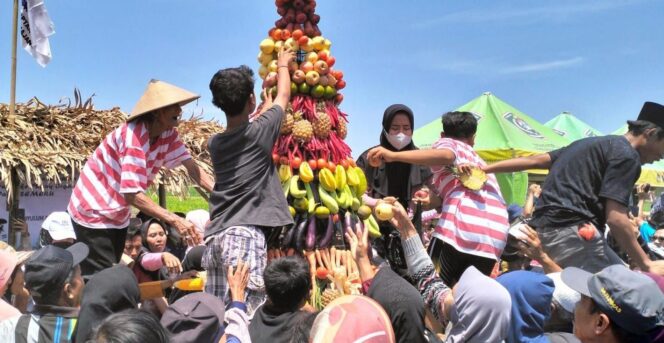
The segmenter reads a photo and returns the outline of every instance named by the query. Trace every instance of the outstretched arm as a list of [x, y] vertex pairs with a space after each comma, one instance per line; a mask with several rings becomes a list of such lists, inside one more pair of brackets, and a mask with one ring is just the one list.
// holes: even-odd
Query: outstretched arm
[[369, 163], [380, 164], [380, 160], [387, 162], [401, 162], [418, 165], [432, 166], [449, 165], [454, 163], [456, 156], [451, 150], [445, 149], [433, 149], [419, 150], [399, 151], [397, 152], [388, 150], [382, 147], [377, 147], [369, 151], [368, 156]]
[[483, 167], [483, 170], [487, 173], [496, 173], [515, 172], [532, 169], [549, 169], [551, 165], [552, 161], [551, 157], [549, 153], [545, 153], [536, 155], [512, 159], [499, 162]]

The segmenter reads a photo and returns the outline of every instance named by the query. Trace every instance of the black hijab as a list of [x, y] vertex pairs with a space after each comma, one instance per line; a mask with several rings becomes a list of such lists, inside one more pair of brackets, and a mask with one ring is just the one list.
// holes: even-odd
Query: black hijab
[[112, 314], [128, 309], [136, 309], [140, 300], [140, 293], [136, 277], [132, 271], [127, 266], [117, 265], [116, 266], [102, 270], [91, 278], [85, 287], [81, 304], [75, 336], [77, 342], [86, 342], [88, 337], [96, 325], [98, 325], [104, 319]]
[[[385, 170], [387, 176], [388, 194], [398, 198], [402, 205], [408, 209], [408, 201], [410, 198], [410, 188], [407, 182], [402, 181], [407, 180], [410, 175], [411, 169], [411, 165], [403, 162], [386, 163]], [[392, 151], [398, 151], [395, 147], [390, 144], [387, 138], [387, 133], [389, 133], [394, 117], [398, 114], [404, 114], [408, 117], [411, 128], [413, 128], [414, 121], [414, 117], [411, 109], [405, 105], [401, 104], [395, 104], [390, 106], [385, 110], [382, 124], [383, 130], [380, 136], [380, 145], [385, 148]], [[413, 150], [415, 147], [412, 141], [400, 151]]]
[[[368, 162], [367, 157], [369, 149], [360, 156], [357, 161], [357, 165], [364, 170], [370, 190], [369, 196], [376, 198], [382, 198], [388, 196], [397, 196], [404, 207], [408, 207], [408, 202], [411, 198], [413, 188], [423, 185], [431, 178], [432, 174], [428, 166], [416, 166], [404, 163], [397, 162], [385, 163], [378, 167], [372, 167]], [[387, 139], [386, 132], [388, 132], [394, 118], [398, 114], [405, 114], [409, 119], [412, 128], [414, 125], [414, 117], [411, 109], [403, 104], [395, 104], [388, 107], [385, 111], [382, 123], [383, 129], [380, 136], [380, 146], [392, 151], [396, 151], [396, 148], [391, 145]], [[412, 142], [399, 151], [415, 150], [419, 149]]]

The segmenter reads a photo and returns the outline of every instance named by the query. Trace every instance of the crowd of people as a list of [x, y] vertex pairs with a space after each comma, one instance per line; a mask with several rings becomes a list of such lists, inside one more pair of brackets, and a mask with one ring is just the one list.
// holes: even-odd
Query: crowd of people
[[[644, 208], [651, 190], [639, 185], [632, 193], [642, 165], [664, 157], [664, 106], [647, 102], [625, 135], [582, 139], [554, 152], [488, 164], [473, 150], [478, 122], [470, 112], [449, 112], [442, 115], [443, 133], [431, 149], [419, 150], [412, 141], [415, 114], [406, 106], [398, 103], [385, 109], [379, 145], [362, 153], [356, 164], [365, 171], [369, 188], [362, 201], [370, 207], [388, 204], [394, 217], [380, 223], [381, 236], [373, 240], [361, 225], [345, 228], [345, 238], [361, 279], [361, 295], [339, 296], [317, 312], [310, 302], [314, 279], [310, 264], [300, 253], [268, 260], [266, 238], [275, 230], [294, 225], [271, 155], [290, 95], [289, 63], [294, 57], [291, 51], [279, 52], [277, 95], [264, 93], [265, 103], [253, 121], [248, 118], [257, 109], [252, 70], [244, 66], [219, 70], [209, 84], [214, 104], [226, 114], [227, 128], [207, 140], [215, 175], [209, 175], [193, 161], [176, 132], [182, 106], [199, 96], [162, 81], [152, 80], [126, 122], [106, 137], [85, 164], [65, 212], [55, 212], [44, 221], [36, 248], [32, 248], [25, 222], [13, 221], [13, 229], [24, 233], [16, 249], [5, 244], [0, 249], [0, 342], [537, 342], [664, 342], [664, 209], [655, 197], [649, 214]], [[145, 193], [160, 169], [182, 166], [210, 196], [209, 211], [196, 210], [186, 214], [170, 212], [154, 203]], [[531, 184], [524, 207], [504, 202], [495, 174], [532, 169], [549, 169], [544, 185]], [[487, 174], [478, 190], [464, 184], [462, 175]], [[181, 281], [200, 281], [197, 287], [179, 287]], [[433, 230], [422, 229], [422, 221], [432, 223]]]

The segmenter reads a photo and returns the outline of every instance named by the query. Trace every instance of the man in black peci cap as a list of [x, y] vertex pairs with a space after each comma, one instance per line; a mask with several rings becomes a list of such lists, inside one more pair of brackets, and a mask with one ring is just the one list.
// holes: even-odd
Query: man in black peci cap
[[79, 263], [87, 257], [89, 250], [85, 243], [75, 243], [66, 250], [52, 245], [48, 245], [34, 253], [26, 263], [24, 277], [26, 286], [35, 303], [34, 310], [17, 318], [13, 324], [14, 331], [0, 333], [0, 342], [25, 342], [29, 343], [54, 342], [71, 342], [78, 315], [78, 309], [84, 285]]
[[604, 232], [607, 225], [622, 251], [628, 254], [631, 263], [642, 270], [664, 275], [664, 262], [650, 260], [638, 243], [628, 215], [628, 209], [630, 194], [641, 172], [641, 165], [662, 159], [664, 152], [664, 106], [651, 102], [645, 102], [637, 121], [628, 121], [628, 132], [623, 136], [612, 135], [580, 139], [563, 148], [542, 154], [499, 162], [484, 168], [489, 173], [512, 172], [533, 169], [549, 169], [549, 174], [545, 181], [539, 203], [529, 224], [537, 230], [545, 252], [561, 267], [575, 266], [591, 272], [597, 272], [609, 265], [623, 263], [604, 241]]
[[651, 333], [664, 327], [664, 296], [655, 281], [644, 274], [632, 271], [621, 265], [614, 265], [608, 267], [596, 274], [592, 274], [575, 267], [566, 268], [561, 275], [563, 282], [581, 294], [581, 300], [577, 303], [574, 313], [574, 335], [584, 343], [593, 342], [649, 342]]

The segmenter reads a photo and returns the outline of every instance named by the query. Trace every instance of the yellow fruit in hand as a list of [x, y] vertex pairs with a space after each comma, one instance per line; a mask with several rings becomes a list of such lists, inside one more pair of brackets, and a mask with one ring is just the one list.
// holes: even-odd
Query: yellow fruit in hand
[[377, 205], [374, 210], [377, 218], [382, 221], [387, 221], [393, 218], [393, 215], [392, 206], [386, 203], [382, 203], [378, 205]]

